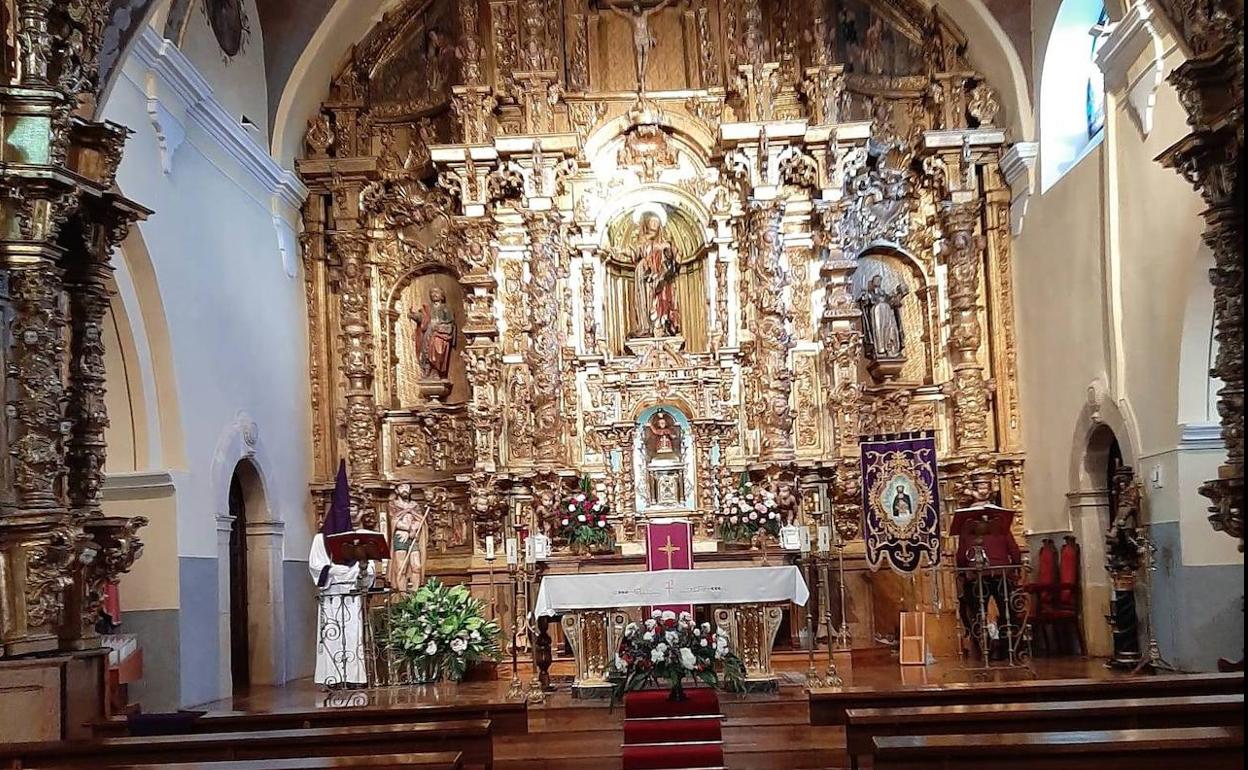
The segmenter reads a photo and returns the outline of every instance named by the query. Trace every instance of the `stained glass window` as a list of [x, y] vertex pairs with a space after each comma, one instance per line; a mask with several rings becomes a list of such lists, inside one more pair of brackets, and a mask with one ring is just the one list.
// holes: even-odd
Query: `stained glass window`
[[1090, 51], [1088, 76], [1086, 86], [1086, 114], [1087, 134], [1089, 138], [1096, 136], [1104, 127], [1105, 115], [1105, 96], [1103, 76], [1096, 64], [1096, 58], [1106, 36], [1098, 32], [1108, 24], [1108, 13], [1103, 3], [1097, 21], [1097, 30], [1093, 31]]

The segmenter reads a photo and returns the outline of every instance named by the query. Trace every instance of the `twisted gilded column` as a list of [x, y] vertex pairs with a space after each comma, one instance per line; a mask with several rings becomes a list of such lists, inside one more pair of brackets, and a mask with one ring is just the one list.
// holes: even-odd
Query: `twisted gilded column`
[[980, 201], [973, 199], [966, 201], [947, 200], [941, 204], [940, 214], [945, 246], [944, 256], [948, 270], [949, 331], [948, 352], [953, 371], [952, 379], [945, 387], [953, 402], [955, 452], [964, 454], [987, 450], [989, 446], [990, 388], [979, 359], [979, 352], [982, 342], [982, 329], [979, 318], [979, 304], [981, 261], [981, 239], [975, 234], [980, 212]]
[[790, 332], [792, 314], [783, 294], [790, 278], [782, 262], [783, 244], [780, 228], [784, 210], [783, 200], [752, 202], [748, 213], [750, 261], [756, 304], [755, 349], [754, 364], [761, 391], [762, 413], [758, 419], [760, 434], [760, 460], [764, 462], [786, 462], [794, 459], [793, 418], [791, 399], [793, 374], [789, 361], [789, 351], [794, 346]]
[[556, 212], [526, 212], [525, 219], [529, 235], [530, 280], [527, 285], [530, 315], [530, 341], [524, 354], [533, 378], [534, 459], [537, 464], [556, 465], [563, 461], [561, 438], [560, 395], [560, 339], [558, 320], [557, 288], [560, 266], [560, 218]]

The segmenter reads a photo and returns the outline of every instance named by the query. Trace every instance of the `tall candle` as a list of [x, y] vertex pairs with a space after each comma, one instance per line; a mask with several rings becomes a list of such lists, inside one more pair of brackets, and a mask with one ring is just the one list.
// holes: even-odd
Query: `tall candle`
[[485, 539], [485, 560], [492, 561], [496, 559], [494, 535], [487, 535]]
[[505, 543], [506, 561], [509, 566], [514, 566], [518, 564], [518, 540], [515, 538], [507, 538]]

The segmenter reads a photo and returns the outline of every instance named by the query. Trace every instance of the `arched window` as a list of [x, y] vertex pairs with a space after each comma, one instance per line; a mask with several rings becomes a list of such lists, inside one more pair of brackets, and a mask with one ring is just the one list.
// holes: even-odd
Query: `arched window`
[[[1099, 68], [1092, 68], [1088, 74], [1086, 86], [1086, 116], [1087, 136], [1092, 139], [1103, 130], [1105, 118], [1105, 94], [1103, 76]], [[1101, 33], [1108, 23], [1108, 13], [1102, 4], [1101, 12], [1091, 36], [1090, 55], [1089, 59], [1095, 65], [1098, 53], [1106, 36]]]
[[1101, 141], [1105, 117], [1105, 97], [1103, 76], [1096, 63], [1096, 56], [1103, 42], [1108, 16], [1104, 0], [1063, 0], [1047, 46], [1042, 75], [1040, 112], [1041, 170], [1042, 190], [1047, 190]]

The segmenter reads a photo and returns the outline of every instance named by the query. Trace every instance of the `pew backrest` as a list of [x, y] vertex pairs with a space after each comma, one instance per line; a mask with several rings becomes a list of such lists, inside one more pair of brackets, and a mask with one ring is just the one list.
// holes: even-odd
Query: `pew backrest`
[[1210, 770], [1242, 766], [1243, 734], [1241, 727], [1206, 727], [1165, 729], [938, 735], [918, 736], [884, 736], [873, 739], [874, 767], [878, 770], [914, 770], [936, 768], [948, 770], [970, 770], [1006, 767], [1030, 770], [1087, 767], [1109, 770], [1132, 768], [1147, 770], [1194, 767]]

